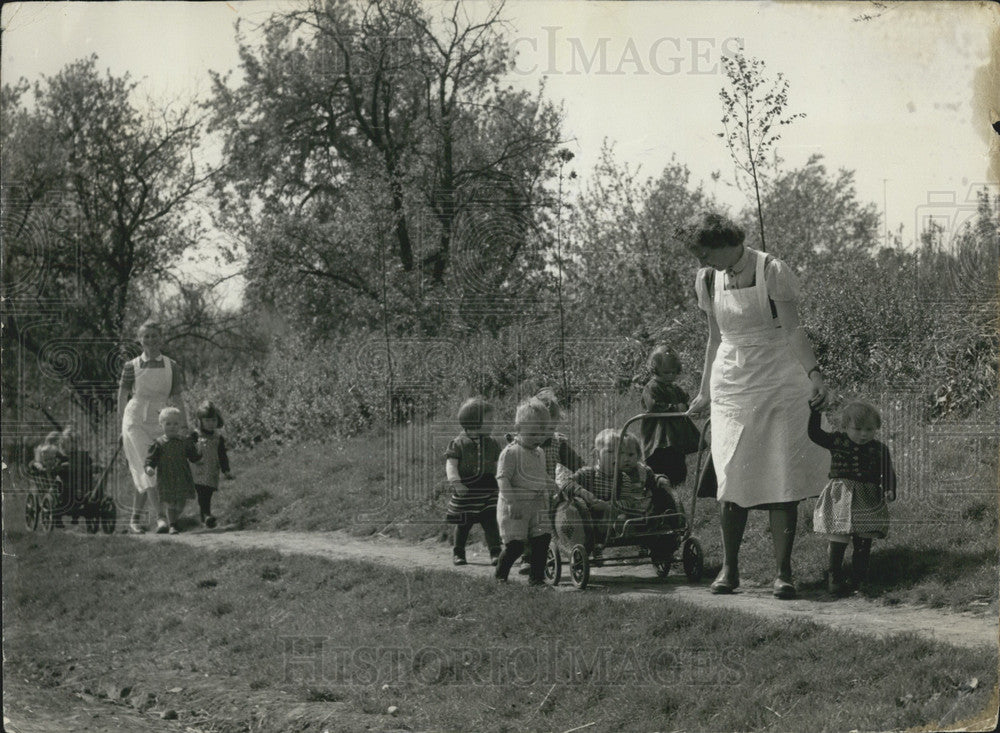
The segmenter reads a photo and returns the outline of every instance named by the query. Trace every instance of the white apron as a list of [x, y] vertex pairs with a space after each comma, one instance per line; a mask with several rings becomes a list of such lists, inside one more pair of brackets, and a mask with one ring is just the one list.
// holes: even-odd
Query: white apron
[[811, 384], [770, 309], [764, 272], [765, 254], [756, 251], [755, 286], [727, 291], [723, 286], [723, 272], [715, 276], [712, 304], [721, 335], [721, 342], [711, 370], [711, 450], [718, 481], [717, 499], [746, 507], [769, 503], [796, 501], [818, 495], [825, 484], [829, 468], [829, 453], [811, 442], [807, 435]]
[[126, 405], [123, 415], [122, 430], [123, 448], [136, 489], [142, 493], [155, 484], [155, 478], [145, 475], [145, 462], [150, 445], [164, 433], [158, 422], [159, 412], [167, 403], [172, 383], [172, 362], [163, 355], [164, 368], [140, 369], [140, 356], [132, 360], [135, 375], [132, 396]]

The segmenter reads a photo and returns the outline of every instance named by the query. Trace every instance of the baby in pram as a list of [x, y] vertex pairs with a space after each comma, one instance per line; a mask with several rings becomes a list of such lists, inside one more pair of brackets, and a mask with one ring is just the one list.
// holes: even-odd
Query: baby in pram
[[[637, 530], [676, 529], [683, 527], [683, 517], [678, 500], [673, 496], [670, 483], [666, 477], [657, 475], [641, 461], [641, 449], [638, 439], [630, 433], [621, 438], [616, 430], [604, 429], [595, 437], [594, 465], [584, 467], [575, 472], [564, 493], [568, 499], [580, 499], [585, 503], [593, 522], [598, 538], [606, 536], [611, 527], [620, 533], [629, 528]], [[612, 504], [615, 480], [616, 454], [620, 475], [619, 494]], [[655, 518], [648, 522], [628, 521], [644, 518]], [[599, 538], [594, 553], [599, 553]]]

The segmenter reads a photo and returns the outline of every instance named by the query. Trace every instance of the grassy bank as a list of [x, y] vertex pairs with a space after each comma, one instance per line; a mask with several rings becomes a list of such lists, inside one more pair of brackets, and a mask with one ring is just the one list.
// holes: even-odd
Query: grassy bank
[[[224, 518], [242, 528], [305, 530], [347, 529], [362, 535], [380, 532], [409, 539], [448, 536], [443, 518], [449, 493], [443, 483], [443, 450], [459, 428], [450, 422], [406, 425], [387, 433], [375, 433], [346, 440], [260, 450], [233, 457], [239, 481], [224, 485], [216, 500]], [[888, 603], [910, 603], [966, 610], [996, 610], [998, 559], [996, 442], [978, 423], [914, 431], [906, 429], [905, 414], [886, 409], [883, 438], [890, 443], [900, 477], [899, 499], [891, 507], [891, 537], [874, 545], [871, 581], [864, 594]], [[634, 399], [617, 397], [580, 401], [562, 425], [582, 454], [602, 427], [621, 424], [639, 409]], [[826, 563], [826, 542], [812, 533], [813, 499], [801, 503], [795, 563], [796, 577], [804, 589], [821, 587]], [[765, 512], [752, 512], [741, 557], [744, 578], [766, 584], [773, 580], [772, 548]], [[707, 572], [715, 572], [722, 560], [715, 500], [699, 500], [695, 531], [706, 547]], [[689, 459], [689, 474], [695, 474], [694, 456]], [[690, 502], [690, 489], [684, 489], [684, 502]]]
[[620, 604], [587, 593], [563, 594], [415, 569], [409, 573], [363, 563], [339, 563], [253, 551], [206, 554], [178, 545], [79, 535], [13, 535], [6, 537], [4, 575], [6, 673], [86, 695], [115, 697], [153, 717], [172, 710], [182, 725], [222, 732], [387, 729], [516, 731], [565, 730], [592, 723], [587, 730], [886, 730], [928, 725], [940, 729], [986, 709], [996, 682], [996, 661], [907, 636], [878, 641], [800, 622], [769, 623], [754, 617], [687, 607], [677, 602]]

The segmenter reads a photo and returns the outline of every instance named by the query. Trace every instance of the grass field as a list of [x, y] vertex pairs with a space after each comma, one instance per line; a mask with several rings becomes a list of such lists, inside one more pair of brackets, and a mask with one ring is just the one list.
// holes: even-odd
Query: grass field
[[5, 612], [5, 673], [44, 686], [133, 705], [152, 718], [171, 710], [181, 725], [204, 731], [436, 730], [481, 731], [566, 730], [590, 724], [585, 730], [725, 730], [834, 731], [948, 727], [988, 709], [996, 680], [997, 661], [908, 636], [879, 641], [800, 622], [772, 623], [753, 617], [689, 607], [677, 602], [617, 603], [594, 594], [554, 592], [416, 569], [408, 572], [364, 563], [341, 563], [255, 551], [207, 554], [178, 545], [81, 534], [27, 535], [7, 535], [3, 568]]
[[[995, 427], [982, 427], [989, 417], [964, 425], [908, 430], [906, 418], [886, 410], [882, 438], [890, 444], [900, 478], [899, 499], [891, 506], [890, 538], [874, 542], [871, 581], [864, 593], [887, 604], [908, 603], [967, 610], [997, 610], [998, 586], [997, 460]], [[447, 422], [404, 426], [386, 434], [371, 434], [337, 442], [321, 442], [233, 456], [238, 481], [224, 485], [216, 499], [222, 516], [239, 527], [272, 530], [329, 530], [347, 528], [360, 535], [380, 532], [409, 539], [448, 536], [443, 519], [448, 493], [443, 483], [443, 450], [459, 428]], [[596, 433], [605, 426], [620, 425], [637, 410], [634, 402], [624, 398], [616, 401], [583, 400], [563, 423], [582, 456]], [[826, 565], [826, 542], [811, 532], [813, 499], [801, 503], [794, 569], [801, 588], [820, 586]], [[752, 512], [741, 555], [742, 575], [766, 583], [774, 578], [771, 543], [765, 512]], [[699, 500], [694, 531], [706, 546], [707, 572], [714, 572], [722, 562], [716, 501]], [[689, 475], [695, 474], [695, 456], [689, 458]], [[690, 489], [684, 489], [683, 500], [690, 503]]]

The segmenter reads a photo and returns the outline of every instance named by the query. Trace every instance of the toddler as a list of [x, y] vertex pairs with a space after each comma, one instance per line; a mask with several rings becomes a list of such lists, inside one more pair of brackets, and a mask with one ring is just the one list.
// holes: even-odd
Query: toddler
[[497, 463], [501, 450], [499, 442], [490, 435], [493, 408], [483, 397], [473, 397], [463, 402], [458, 412], [458, 420], [463, 432], [450, 443], [445, 453], [447, 479], [453, 491], [448, 504], [446, 522], [455, 525], [453, 552], [453, 565], [466, 565], [465, 548], [471, 528], [478, 522], [482, 527], [493, 565], [497, 564], [501, 549], [500, 535], [497, 520]]
[[896, 495], [896, 480], [888, 448], [873, 437], [881, 424], [880, 415], [874, 407], [864, 402], [855, 401], [848, 404], [841, 411], [841, 432], [829, 433], [821, 429], [821, 417], [819, 411], [811, 410], [808, 425], [808, 437], [831, 452], [830, 480], [821, 493], [815, 508], [813, 522], [815, 531], [828, 537], [828, 591], [840, 596], [849, 590], [842, 567], [848, 541], [853, 541], [852, 572], [853, 587], [858, 587], [867, 580], [872, 539], [887, 537], [889, 514], [886, 500], [894, 502]]
[[[666, 486], [669, 482], [663, 477], [656, 477], [651, 469], [640, 462], [640, 448], [638, 438], [628, 433], [622, 442], [618, 432], [612, 429], [604, 429], [596, 436], [594, 449], [595, 465], [580, 469], [572, 476], [571, 495], [583, 499], [591, 513], [600, 538], [605, 536], [610, 522], [616, 518], [622, 521], [632, 518], [646, 516], [651, 510], [655, 515], [676, 512], [676, 506]], [[615, 479], [615, 454], [619, 454], [620, 489], [615, 516], [611, 512], [611, 502]], [[594, 554], [600, 556], [602, 548], [598, 544]]]
[[[535, 396], [548, 410], [547, 437], [541, 445], [545, 455], [545, 466], [547, 476], [556, 483], [558, 489], [562, 489], [570, 479], [573, 473], [583, 467], [583, 461], [569, 443], [567, 436], [555, 430], [562, 418], [561, 408], [553, 389], [545, 386]], [[525, 549], [520, 574], [530, 573], [531, 549], [530, 543]]]
[[219, 487], [220, 474], [229, 480], [233, 479], [228, 458], [224, 436], [220, 433], [225, 421], [218, 409], [211, 401], [207, 400], [199, 405], [196, 414], [198, 425], [196, 432], [197, 446], [201, 459], [191, 464], [191, 471], [198, 502], [201, 521], [206, 528], [214, 528], [218, 522], [211, 512], [212, 495]]
[[[685, 481], [687, 474], [685, 455], [698, 451], [699, 432], [689, 417], [671, 418], [648, 418], [641, 421], [642, 448], [648, 466], [657, 474], [666, 475], [672, 485], [677, 486]], [[676, 352], [667, 346], [659, 345], [651, 352], [647, 364], [653, 375], [644, 387], [641, 400], [644, 412], [685, 412], [689, 406], [689, 397], [675, 382], [681, 371], [681, 364]]]
[[497, 480], [499, 488], [497, 515], [500, 533], [504, 544], [495, 572], [497, 580], [506, 582], [511, 567], [522, 554], [527, 543], [531, 546], [529, 585], [544, 586], [544, 572], [547, 550], [551, 538], [550, 497], [556, 490], [555, 482], [546, 475], [544, 452], [540, 446], [548, 436], [548, 410], [542, 402], [534, 397], [518, 405], [515, 417], [516, 436], [500, 453], [497, 466]]
[[33, 459], [29, 465], [34, 471], [46, 473], [54, 473], [58, 471], [63, 457], [59, 447], [61, 435], [60, 431], [51, 431], [46, 437], [44, 441], [36, 446], [33, 453]]
[[173, 407], [165, 407], [160, 412], [157, 420], [165, 433], [150, 445], [145, 463], [145, 471], [148, 476], [155, 477], [160, 500], [165, 509], [167, 526], [158, 526], [157, 533], [177, 534], [179, 530], [177, 522], [183, 511], [187, 500], [195, 496], [194, 485], [190, 464], [201, 459], [197, 444], [197, 433], [185, 434], [186, 430], [180, 409]]

